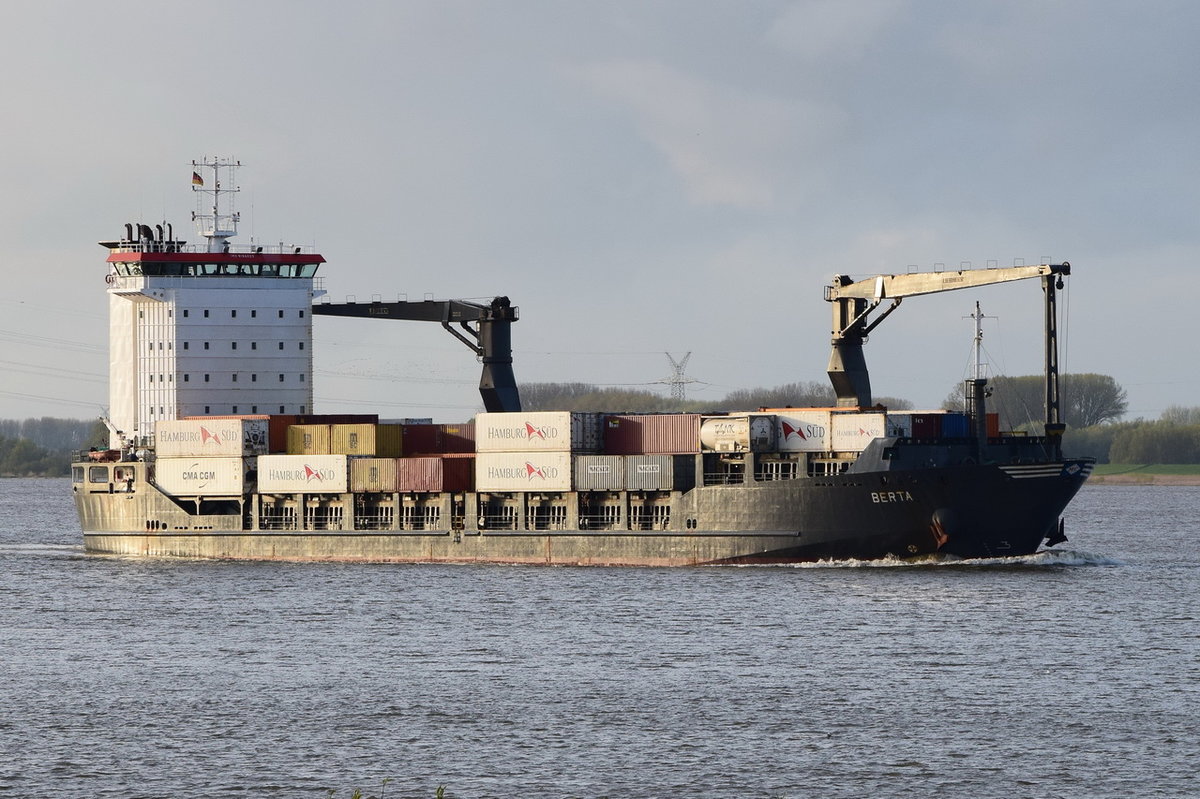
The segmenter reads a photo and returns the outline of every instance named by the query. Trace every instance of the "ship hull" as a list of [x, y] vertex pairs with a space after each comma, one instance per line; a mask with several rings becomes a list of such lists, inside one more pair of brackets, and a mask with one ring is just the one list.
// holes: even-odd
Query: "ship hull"
[[[258, 495], [243, 497], [230, 512], [202, 513], [199, 501], [191, 509], [141, 480], [127, 486], [75, 487], [87, 552], [120, 555], [251, 560], [481, 563], [637, 566], [792, 563], [830, 559], [905, 558], [941, 554], [966, 558], [1028, 555], [1058, 530], [1060, 514], [1083, 483], [1092, 466], [1089, 460], [1062, 460], [1023, 466], [976, 465], [842, 474], [838, 476], [736, 485], [703, 486], [660, 499], [670, 509], [645, 529], [578, 529], [583, 494], [571, 492], [562, 499], [572, 513], [540, 530], [538, 516], [518, 514], [505, 529], [494, 529], [478, 511], [480, 494], [421, 496], [424, 505], [449, 509], [455, 501], [472, 510], [428, 529], [408, 529], [394, 516], [390, 529], [362, 529], [355, 511], [363, 509], [364, 497], [353, 494], [321, 498], [322, 516], [298, 516], [294, 529], [272, 529], [257, 512]], [[294, 498], [300, 507], [316, 502], [302, 496]]]

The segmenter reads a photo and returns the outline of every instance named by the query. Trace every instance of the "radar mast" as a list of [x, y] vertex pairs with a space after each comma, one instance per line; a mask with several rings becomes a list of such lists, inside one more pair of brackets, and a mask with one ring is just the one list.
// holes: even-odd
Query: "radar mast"
[[192, 188], [197, 197], [197, 210], [191, 214], [199, 235], [207, 239], [209, 252], [227, 252], [229, 248], [229, 239], [237, 234], [237, 224], [240, 220], [240, 213], [234, 210], [234, 195], [241, 190], [236, 184], [236, 169], [241, 166], [239, 160], [207, 157], [200, 161], [193, 161]]

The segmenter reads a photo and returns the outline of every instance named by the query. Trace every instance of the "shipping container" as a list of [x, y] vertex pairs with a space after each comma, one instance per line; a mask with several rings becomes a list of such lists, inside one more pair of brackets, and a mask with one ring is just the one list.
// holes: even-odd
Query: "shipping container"
[[701, 446], [706, 450], [728, 452], [746, 451], [759, 452], [771, 452], [776, 450], [777, 434], [777, 422], [774, 414], [732, 414], [720, 416], [706, 416], [702, 418], [700, 433]]
[[826, 452], [831, 450], [831, 411], [824, 409], [811, 409], [796, 408], [776, 412], [777, 434], [777, 452]]
[[534, 452], [489, 452], [477, 454], [475, 461], [475, 491], [570, 491], [572, 476], [570, 452]]
[[972, 435], [971, 425], [966, 414], [960, 413], [947, 413], [942, 416], [941, 423], [941, 436], [949, 438], [963, 438]]
[[344, 455], [318, 454], [311, 455], [289, 454], [258, 456], [258, 486], [261, 493], [345, 493], [348, 488], [348, 457]]
[[600, 418], [599, 414], [559, 411], [540, 412], [479, 413], [475, 418], [476, 448], [478, 452], [530, 452], [534, 451], [573, 452], [596, 452], [600, 447]]
[[445, 458], [436, 456], [399, 458], [397, 462], [397, 492], [423, 492], [468, 491], [472, 488], [474, 476], [474, 467], [473, 458]]
[[395, 492], [397, 484], [397, 463], [395, 458], [389, 458], [362, 457], [350, 460], [350, 484], [351, 490], [357, 493], [366, 492]]
[[902, 412], [888, 412], [886, 420], [886, 432], [888, 437], [894, 437], [911, 438], [913, 434], [913, 414]]
[[356, 456], [396, 458], [402, 456], [402, 426], [395, 424], [330, 424], [330, 454], [342, 454]]
[[912, 437], [918, 439], [938, 438], [941, 434], [941, 419], [946, 413], [942, 411], [925, 411], [912, 414]]
[[245, 457], [268, 453], [269, 427], [267, 416], [256, 418], [228, 418], [210, 417], [199, 419], [164, 420], [157, 423], [155, 433], [155, 451], [157, 456], [169, 458], [214, 457]]
[[308, 414], [297, 416], [296, 424], [377, 424], [379, 419], [377, 414]]
[[639, 455], [626, 457], [626, 491], [687, 491], [695, 486], [695, 465], [696, 457], [692, 455]]
[[158, 457], [155, 462], [155, 482], [165, 493], [175, 496], [231, 497], [242, 496], [246, 481], [245, 476], [248, 469], [253, 468], [254, 460], [240, 457]]
[[622, 455], [579, 455], [574, 460], [574, 485], [576, 491], [622, 491], [625, 484], [625, 463]]
[[886, 436], [886, 414], [882, 412], [871, 411], [867, 412], [832, 413], [832, 450], [836, 452], [861, 452], [873, 439]]
[[988, 438], [1000, 437], [999, 413], [986, 413], [986, 434]]
[[330, 448], [330, 426], [326, 424], [299, 424], [288, 427], [287, 440], [287, 455], [325, 455], [332, 454]]
[[409, 455], [421, 455], [475, 452], [475, 428], [473, 422], [458, 424], [403, 424], [403, 453]]
[[608, 414], [603, 419], [603, 451], [608, 454], [621, 455], [648, 454], [691, 454], [700, 452], [700, 428], [701, 418], [699, 414]]

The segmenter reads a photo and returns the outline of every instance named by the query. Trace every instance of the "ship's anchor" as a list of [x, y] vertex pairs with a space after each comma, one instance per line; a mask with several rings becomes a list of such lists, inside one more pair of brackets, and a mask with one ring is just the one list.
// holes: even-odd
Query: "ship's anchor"
[[953, 517], [952, 512], [946, 509], [937, 509], [932, 516], [930, 526], [930, 531], [933, 537], [935, 551], [940, 550], [947, 544], [950, 539], [947, 527], [953, 527]]

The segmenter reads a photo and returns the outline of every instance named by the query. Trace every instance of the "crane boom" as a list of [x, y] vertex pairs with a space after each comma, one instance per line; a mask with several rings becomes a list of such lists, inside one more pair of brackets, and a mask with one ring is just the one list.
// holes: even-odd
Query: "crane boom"
[[[1046, 430], [1048, 435], [1061, 435], [1058, 400], [1056, 288], [1062, 288], [1062, 277], [1070, 274], [1070, 263], [1046, 264], [1002, 268], [882, 275], [858, 281], [844, 275], [837, 276], [825, 290], [825, 299], [833, 304], [832, 352], [827, 371], [841, 407], [869, 407], [872, 403], [870, 381], [863, 350], [868, 334], [908, 297], [978, 287], [1034, 278], [1041, 278], [1045, 297]], [[870, 316], [886, 299], [892, 303], [871, 321]]]
[[[482, 374], [479, 387], [486, 411], [519, 411], [521, 407], [519, 392], [512, 369], [511, 324], [519, 318], [518, 308], [512, 305], [507, 297], [496, 297], [487, 305], [464, 300], [439, 300], [356, 303], [320, 303], [312, 306], [313, 315], [345, 316], [363, 318], [437, 322], [474, 352], [482, 361]], [[464, 332], [452, 328], [451, 323], [457, 323]]]

